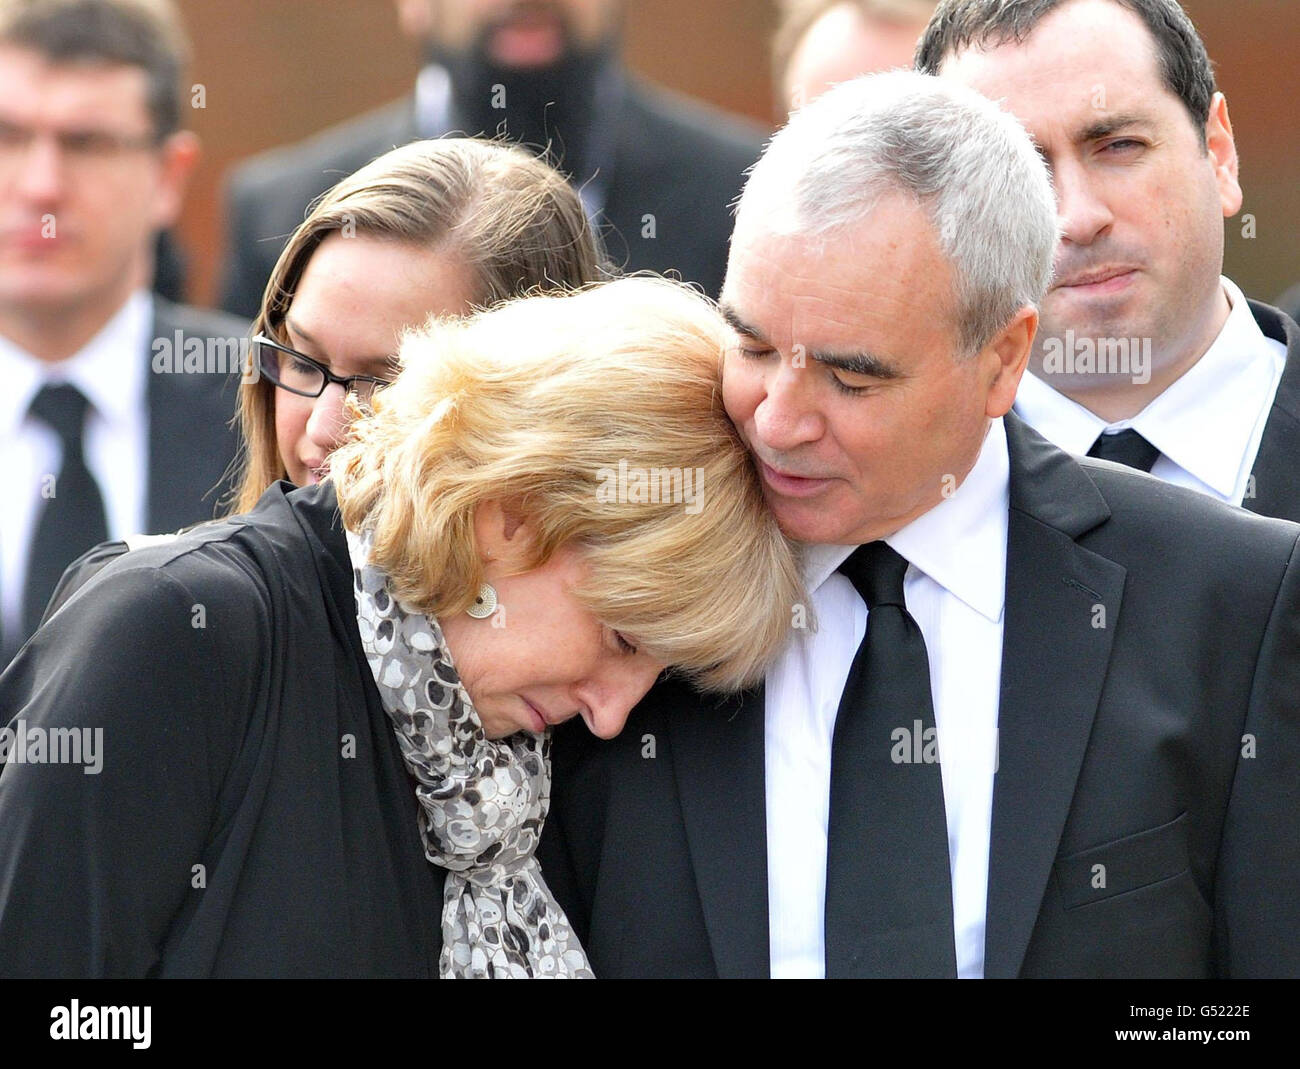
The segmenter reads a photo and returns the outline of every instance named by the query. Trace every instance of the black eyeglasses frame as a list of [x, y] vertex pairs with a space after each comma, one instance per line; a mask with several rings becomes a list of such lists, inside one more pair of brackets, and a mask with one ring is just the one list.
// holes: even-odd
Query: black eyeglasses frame
[[[367, 375], [337, 376], [324, 364], [262, 334], [258, 334], [251, 339], [252, 344], [258, 347], [257, 356], [257, 365], [260, 374], [277, 387], [295, 395], [311, 398], [319, 398], [330, 384], [340, 384], [346, 392], [360, 393], [354, 389], [353, 383], [370, 383], [373, 391], [391, 384], [391, 380]], [[313, 393], [287, 385], [278, 379], [278, 368], [268, 369], [262, 358], [262, 346], [284, 353], [317, 369], [323, 376], [321, 387]]]

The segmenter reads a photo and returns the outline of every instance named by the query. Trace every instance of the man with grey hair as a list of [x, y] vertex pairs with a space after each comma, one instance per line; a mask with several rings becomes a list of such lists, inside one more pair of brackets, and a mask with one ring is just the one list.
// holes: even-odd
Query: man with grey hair
[[943, 0], [917, 49], [918, 68], [964, 84], [999, 102], [1023, 122], [1053, 171], [1061, 232], [1053, 284], [1041, 307], [1042, 323], [1015, 411], [1048, 439], [1068, 451], [1113, 459], [1264, 515], [1300, 519], [1300, 326], [1277, 308], [1249, 300], [1223, 272], [1224, 224], [1242, 205], [1237, 153], [1227, 107], [1199, 34], [1177, 0]]
[[845, 83], [800, 112], [770, 143], [739, 204], [722, 304], [738, 335], [723, 364], [723, 403], [754, 457], [769, 503], [787, 534], [806, 543], [807, 604], [792, 605], [792, 639], [758, 690], [715, 704], [670, 679], [651, 691], [617, 740], [594, 744], [561, 729], [555, 740], [553, 805], [540, 856], [599, 976], [953, 977], [1270, 975], [1300, 972], [1300, 915], [1292, 891], [1300, 869], [1300, 526], [1259, 517], [1107, 462], [1073, 458], [1041, 438], [1010, 412], [1034, 339], [1056, 241], [1049, 174], [1016, 120], [971, 90], [928, 76], [901, 71]]

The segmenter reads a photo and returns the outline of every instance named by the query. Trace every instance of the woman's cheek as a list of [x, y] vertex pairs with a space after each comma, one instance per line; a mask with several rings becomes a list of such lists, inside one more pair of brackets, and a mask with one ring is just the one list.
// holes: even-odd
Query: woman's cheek
[[300, 486], [305, 483], [307, 473], [300, 456], [300, 447], [306, 432], [306, 425], [310, 412], [310, 404], [300, 404], [297, 398], [276, 396], [275, 401], [275, 426], [277, 449], [289, 479]]

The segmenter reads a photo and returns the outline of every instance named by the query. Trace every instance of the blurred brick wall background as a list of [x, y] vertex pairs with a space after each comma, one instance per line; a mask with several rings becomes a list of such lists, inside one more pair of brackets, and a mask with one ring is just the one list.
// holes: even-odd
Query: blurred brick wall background
[[[222, 237], [220, 190], [225, 169], [246, 155], [299, 138], [409, 92], [420, 57], [398, 31], [392, 3], [377, 0], [179, 0], [196, 49], [190, 81], [204, 86], [205, 108], [193, 110], [192, 125], [206, 146], [180, 230], [191, 264], [191, 296], [198, 304], [211, 302]], [[1294, 52], [1300, 43], [1300, 0], [1185, 0], [1215, 62], [1221, 87], [1227, 95], [1241, 159], [1246, 213], [1255, 218], [1255, 238], [1244, 238], [1241, 215], [1227, 226], [1227, 270], [1251, 296], [1269, 300], [1300, 277], [1300, 68]], [[632, 0], [628, 4], [626, 54], [633, 69], [662, 84], [770, 124], [772, 112], [768, 40], [775, 21], [772, 0]]]

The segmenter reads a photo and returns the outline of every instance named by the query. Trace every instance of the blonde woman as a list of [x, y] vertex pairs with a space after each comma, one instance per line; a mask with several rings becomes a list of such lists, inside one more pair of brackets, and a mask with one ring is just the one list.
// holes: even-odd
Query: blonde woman
[[97, 774], [12, 760], [0, 779], [0, 972], [8, 975], [585, 976], [588, 962], [532, 857], [549, 802], [549, 728], [575, 716], [608, 738], [666, 667], [714, 691], [755, 682], [783, 639], [799, 590], [795, 558], [767, 510], [750, 459], [723, 411], [718, 373], [728, 329], [706, 299], [665, 280], [632, 277], [571, 294], [522, 299], [465, 320], [439, 320], [405, 338], [401, 372], [334, 455], [328, 480], [299, 490], [277, 482], [250, 511], [128, 555], [103, 571], [41, 629], [0, 684], [0, 702], [28, 732], [103, 732]]

